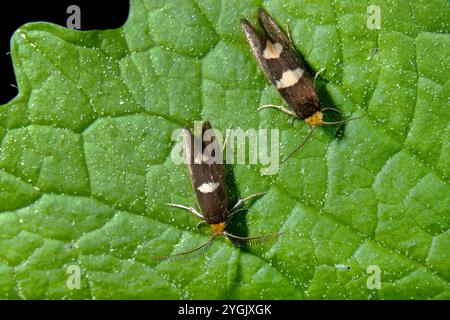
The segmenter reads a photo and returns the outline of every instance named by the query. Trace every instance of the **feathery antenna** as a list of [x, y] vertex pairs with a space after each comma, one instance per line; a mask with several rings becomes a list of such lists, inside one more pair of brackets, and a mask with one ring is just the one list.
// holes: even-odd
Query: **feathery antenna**
[[271, 234], [252, 237], [241, 237], [234, 235], [231, 234], [227, 232], [224, 232], [224, 234], [235, 246], [242, 247], [250, 247], [248, 246], [263, 244], [268, 242], [273, 241], [283, 234], [281, 232], [272, 234]]
[[182, 261], [197, 258], [202, 255], [211, 247], [216, 236], [217, 235], [213, 235], [213, 236], [209, 238], [209, 240], [200, 246], [191, 250], [171, 255], [158, 257], [154, 257], [154, 259], [158, 260], [173, 261]]

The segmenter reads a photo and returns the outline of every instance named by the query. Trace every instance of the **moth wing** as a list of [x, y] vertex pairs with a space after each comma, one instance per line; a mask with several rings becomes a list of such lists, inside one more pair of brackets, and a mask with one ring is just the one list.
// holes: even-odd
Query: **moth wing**
[[263, 52], [266, 46], [268, 39], [263, 35], [257, 32], [253, 27], [247, 19], [241, 19], [241, 25], [243, 29], [252, 52], [258, 63], [261, 68], [269, 81], [274, 85], [276, 85], [276, 78], [272, 71], [272, 70], [267, 61], [263, 56]]
[[[265, 32], [263, 35], [259, 34], [245, 18], [241, 23], [253, 53], [266, 76], [269, 80], [278, 90], [288, 105], [292, 108], [299, 118], [304, 119], [310, 116], [320, 109], [319, 101], [316, 92], [299, 56], [289, 39], [269, 14], [264, 9], [260, 9], [258, 13], [259, 21]], [[264, 51], [268, 45], [268, 40], [274, 45], [278, 44], [282, 46], [276, 50], [277, 55], [268, 58], [264, 57]], [[297, 82], [290, 84], [283, 83], [282, 79], [287, 78], [294, 78], [289, 76], [284, 77], [286, 72], [291, 72], [298, 77]]]
[[[255, 30], [248, 20], [242, 18], [241, 24], [252, 52], [261, 68], [268, 79], [277, 88], [277, 81], [281, 79], [285, 70], [294, 70], [300, 66], [296, 54], [289, 41], [273, 20], [270, 20], [270, 24], [266, 20], [266, 25], [271, 26], [273, 22], [277, 29], [271, 30], [271, 34], [278, 34], [277, 38], [273, 39], [269, 37], [270, 35], [267, 31], [263, 34], [261, 34]], [[264, 52], [269, 42], [273, 44], [276, 43], [281, 45], [281, 51], [278, 58], [267, 58], [264, 56]], [[269, 17], [266, 12], [267, 17]]]
[[[210, 224], [220, 223], [226, 221], [227, 209], [227, 189], [225, 172], [221, 145], [217, 139], [209, 122], [203, 122], [201, 137], [194, 137], [187, 129], [184, 136], [186, 154], [191, 181], [194, 190], [199, 204], [206, 222]], [[209, 129], [210, 141], [204, 141], [205, 134]], [[210, 161], [211, 156], [215, 159], [220, 159], [219, 163]], [[212, 155], [207, 155], [205, 150], [213, 150]]]
[[[274, 42], [280, 43], [284, 49], [288, 49], [295, 58], [297, 56], [295, 48], [290, 40], [279, 26], [272, 17], [268, 14], [266, 10], [261, 7], [258, 11], [258, 19], [261, 25], [264, 29], [267, 34], [271, 39]], [[299, 64], [302, 64], [302, 61], [298, 61]]]

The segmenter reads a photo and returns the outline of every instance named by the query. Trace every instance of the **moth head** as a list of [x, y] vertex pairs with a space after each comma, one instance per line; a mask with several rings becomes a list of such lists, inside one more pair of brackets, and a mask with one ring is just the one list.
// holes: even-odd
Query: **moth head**
[[323, 125], [323, 113], [320, 111], [318, 111], [309, 117], [305, 119], [305, 122], [311, 126], [315, 126], [314, 127]]
[[223, 223], [213, 224], [210, 225], [213, 235], [218, 235], [223, 234], [224, 231], [226, 226], [224, 221]]

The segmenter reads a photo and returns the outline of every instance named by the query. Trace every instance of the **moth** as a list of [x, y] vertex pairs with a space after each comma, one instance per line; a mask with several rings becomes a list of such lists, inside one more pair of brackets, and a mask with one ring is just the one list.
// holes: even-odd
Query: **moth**
[[189, 172], [191, 183], [197, 198], [202, 213], [198, 212], [195, 208], [179, 204], [167, 203], [167, 206], [186, 210], [191, 213], [200, 220], [200, 224], [209, 224], [212, 235], [205, 243], [198, 247], [188, 251], [167, 256], [156, 258], [163, 260], [167, 259], [171, 260], [186, 259], [200, 256], [208, 250], [212, 245], [215, 238], [219, 236], [225, 236], [235, 245], [241, 247], [246, 247], [255, 244], [261, 244], [278, 238], [281, 234], [280, 232], [271, 234], [252, 237], [242, 237], [234, 235], [226, 231], [227, 223], [234, 214], [246, 210], [242, 205], [249, 200], [263, 195], [265, 193], [259, 193], [251, 195], [239, 200], [230, 210], [228, 206], [227, 184], [225, 170], [223, 162], [223, 154], [221, 145], [217, 139], [209, 122], [204, 122], [202, 128], [201, 141], [195, 138], [187, 128], [183, 129], [184, 152]]
[[264, 32], [261, 33], [255, 30], [248, 20], [242, 18], [241, 23], [252, 52], [257, 61], [267, 78], [275, 87], [292, 110], [290, 110], [282, 106], [270, 105], [266, 105], [259, 108], [259, 110], [266, 108], [275, 108], [297, 119], [302, 119], [311, 127], [307, 136], [301, 145], [294, 150], [283, 162], [285, 161], [303, 146], [312, 135], [315, 128], [319, 126], [344, 123], [355, 118], [339, 121], [327, 122], [323, 120], [324, 116], [322, 111], [328, 110], [339, 112], [336, 108], [322, 108], [318, 96], [311, 79], [305, 69], [303, 61], [297, 53], [291, 39], [282, 30], [268, 13], [261, 7], [258, 11], [258, 20]]

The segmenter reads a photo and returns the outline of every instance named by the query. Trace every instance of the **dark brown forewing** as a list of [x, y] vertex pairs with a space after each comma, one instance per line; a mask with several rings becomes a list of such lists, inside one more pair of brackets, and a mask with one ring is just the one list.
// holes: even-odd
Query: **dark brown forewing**
[[[303, 63], [288, 38], [276, 23], [264, 9], [260, 9], [258, 13], [259, 20], [261, 25], [265, 31], [265, 35], [259, 35], [246, 19], [242, 21], [242, 25], [253, 53], [265, 74], [272, 84], [277, 88], [277, 83], [282, 77], [284, 72], [301, 68], [303, 71], [303, 75], [295, 85], [287, 88], [278, 89], [281, 95], [287, 103], [301, 119], [305, 119], [320, 109], [319, 101], [312, 83], [307, 73], [304, 69]], [[268, 41], [281, 44], [283, 49], [278, 59], [265, 59], [263, 53]]]
[[[258, 19], [260, 24], [266, 32], [266, 36], [272, 40], [273, 42], [277, 42], [281, 44], [285, 50], [290, 50], [295, 57], [297, 53], [291, 42], [287, 36], [271, 16], [267, 12], [265, 9], [261, 8], [258, 11]], [[302, 64], [302, 62], [299, 58], [298, 64]]]
[[241, 23], [246, 35], [249, 44], [252, 50], [252, 52], [261, 68], [268, 79], [275, 87], [278, 80], [281, 79], [282, 75], [285, 70], [295, 70], [299, 65], [295, 57], [290, 50], [285, 50], [284, 46], [279, 59], [264, 59], [263, 53], [267, 45], [267, 41], [271, 41], [273, 44], [273, 40], [268, 37], [267, 34], [260, 34], [253, 28], [247, 20], [243, 19]]
[[[223, 163], [216, 163], [208, 164], [203, 162], [203, 151], [209, 144], [215, 144], [215, 151], [220, 153], [217, 158], [222, 159], [222, 150], [220, 145], [216, 139], [212, 139], [212, 141], [208, 141], [201, 143], [201, 148], [194, 148], [194, 139], [189, 131], [185, 135], [185, 150], [190, 150], [190, 155], [186, 154], [189, 160], [188, 165], [192, 185], [195, 192], [201, 209], [206, 222], [210, 224], [220, 223], [226, 221], [227, 211], [227, 189], [225, 172]], [[202, 130], [202, 138], [205, 131], [212, 128], [209, 122], [204, 122]]]
[[[285, 52], [282, 52], [281, 59], [269, 60], [269, 67], [279, 68], [283, 70], [283, 72], [287, 70], [293, 70], [299, 67], [305, 70], [304, 64], [300, 57], [287, 36], [274, 20], [264, 9], [260, 8], [258, 12], [258, 16], [260, 23], [263, 27], [271, 41], [281, 43]], [[304, 119], [310, 116], [320, 110], [320, 106], [318, 97], [309, 76], [306, 71], [304, 71], [303, 75], [297, 84], [291, 87], [278, 90], [287, 103], [292, 107], [294, 111], [300, 118]]]
[[299, 118], [304, 119], [308, 118], [321, 109], [318, 97], [314, 88], [309, 80], [310, 79], [301, 78], [294, 86], [287, 88], [283, 89], [279, 89], [280, 94], [284, 99], [291, 107]]
[[258, 63], [266, 76], [271, 83], [275, 85], [276, 78], [268, 64], [266, 59], [264, 59], [263, 55], [263, 51], [266, 45], [267, 38], [263, 35], [257, 32], [252, 26], [248, 20], [242, 18], [241, 24], [244, 31], [252, 52]]

